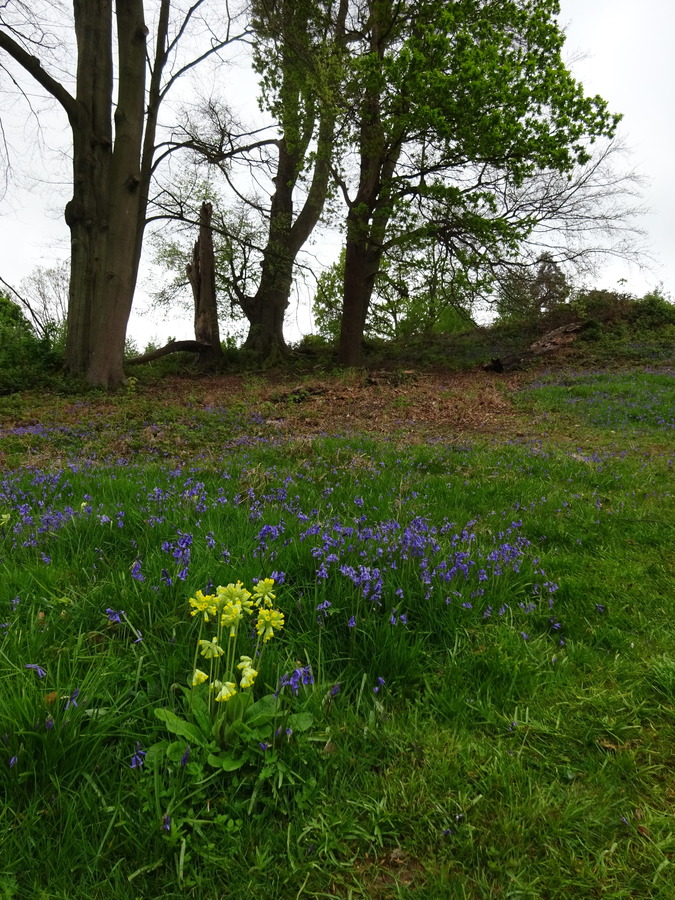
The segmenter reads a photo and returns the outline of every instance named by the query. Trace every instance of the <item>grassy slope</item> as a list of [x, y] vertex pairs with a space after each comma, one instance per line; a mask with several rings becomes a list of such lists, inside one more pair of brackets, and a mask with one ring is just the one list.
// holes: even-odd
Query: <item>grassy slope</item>
[[[672, 373], [547, 375], [508, 399], [505, 438], [452, 431], [413, 445], [402, 426], [400, 446], [366, 435], [318, 436], [305, 407], [260, 400], [259, 382], [215, 407], [192, 400], [165, 403], [148, 391], [111, 401], [16, 401], [7, 418], [0, 514], [9, 516], [3, 527], [0, 660], [4, 699], [0, 717], [3, 740], [0, 885], [6, 897], [405, 897], [672, 898], [675, 688]], [[183, 712], [177, 685], [189, 677], [194, 643], [185, 600], [208, 582], [250, 581], [274, 570], [286, 573], [277, 595], [288, 626], [271, 648], [260, 678], [273, 690], [281, 673], [308, 661], [317, 682], [289, 701], [313, 716], [313, 728], [236, 774], [213, 773], [195, 749], [189, 766], [150, 754], [141, 770], [128, 766], [137, 741], [145, 748], [167, 736], [152, 711], [158, 705]], [[186, 560], [174, 557], [181, 534], [192, 538], [185, 582], [177, 577]], [[342, 567], [370, 569], [369, 595]], [[398, 423], [415, 388], [388, 401]], [[449, 566], [468, 560], [470, 575], [444, 580]], [[126, 611], [121, 623], [110, 622], [106, 608]], [[375, 592], [373, 568], [380, 568], [382, 589]], [[139, 560], [144, 582], [130, 575]], [[322, 624], [315, 607], [329, 602]], [[26, 663], [44, 666], [42, 678]]]

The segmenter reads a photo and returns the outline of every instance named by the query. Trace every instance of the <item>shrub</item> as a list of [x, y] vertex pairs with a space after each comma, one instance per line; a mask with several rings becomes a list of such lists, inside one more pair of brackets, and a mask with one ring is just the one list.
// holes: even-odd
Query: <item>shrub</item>
[[61, 357], [54, 348], [50, 337], [38, 338], [19, 307], [8, 296], [0, 294], [0, 394], [8, 394], [45, 383], [61, 363]]
[[652, 330], [675, 325], [675, 304], [663, 295], [661, 291], [657, 288], [631, 304], [627, 312], [627, 317], [631, 324], [638, 330]]

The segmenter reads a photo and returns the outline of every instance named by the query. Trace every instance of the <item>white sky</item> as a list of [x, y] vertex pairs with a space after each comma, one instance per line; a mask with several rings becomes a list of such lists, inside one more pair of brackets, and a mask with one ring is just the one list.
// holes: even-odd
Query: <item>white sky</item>
[[[647, 179], [643, 197], [649, 212], [639, 223], [648, 233], [647, 243], [655, 262], [645, 271], [615, 263], [605, 269], [592, 286], [615, 288], [620, 278], [626, 278], [625, 289], [641, 294], [662, 282], [665, 292], [675, 295], [675, 179], [673, 175], [672, 149], [675, 144], [675, 53], [672, 42], [675, 31], [675, 2], [664, 0], [561, 0], [560, 22], [568, 34], [565, 50], [575, 76], [582, 82], [587, 94], [599, 94], [609, 102], [610, 111], [624, 113], [620, 131], [631, 151], [630, 164]], [[36, 180], [19, 179], [0, 202], [0, 275], [14, 287], [38, 265], [48, 266], [68, 256], [68, 233], [61, 210], [69, 195], [68, 184], [50, 185], [50, 176], [36, 146], [36, 130], [30, 125], [23, 127], [24, 111], [17, 105], [8, 122], [6, 109], [2, 117], [14, 152], [20, 154], [23, 164], [16, 169], [33, 172]], [[179, 338], [191, 337], [191, 320], [174, 318], [168, 323], [133, 312], [128, 333], [143, 348], [148, 341], [163, 342], [169, 335]], [[306, 299], [300, 308], [289, 310], [288, 335], [292, 340], [312, 326]], [[141, 273], [136, 305], [141, 310], [150, 275]], [[44, 134], [51, 146], [62, 145], [66, 137], [65, 117], [61, 117], [62, 135]], [[334, 248], [326, 248], [328, 259], [333, 257]], [[69, 172], [66, 164], [61, 173], [62, 178]], [[321, 245], [313, 249], [320, 257]]]

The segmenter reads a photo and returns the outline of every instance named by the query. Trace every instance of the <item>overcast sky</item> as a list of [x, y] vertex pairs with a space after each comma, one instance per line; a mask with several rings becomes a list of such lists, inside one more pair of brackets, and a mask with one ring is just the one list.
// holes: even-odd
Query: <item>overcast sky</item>
[[[587, 94], [599, 94], [609, 102], [610, 111], [623, 113], [620, 131], [631, 150], [630, 164], [646, 178], [644, 201], [649, 210], [639, 224], [648, 231], [647, 243], [655, 260], [650, 270], [642, 271], [615, 263], [605, 269], [593, 286], [616, 288], [621, 277], [626, 279], [625, 289], [641, 294], [662, 282], [666, 292], [675, 296], [675, 180], [672, 148], [675, 144], [675, 53], [672, 44], [675, 27], [675, 2], [664, 0], [561, 0], [560, 24], [567, 30], [566, 54], [576, 78], [582, 82]], [[69, 195], [66, 185], [49, 187], [49, 178], [35, 146], [35, 130], [18, 128], [23, 111], [17, 108], [11, 120], [14, 130], [9, 139], [14, 151], [30, 159], [38, 180], [22, 188], [15, 185], [0, 202], [0, 276], [15, 286], [38, 265], [49, 265], [68, 256], [68, 232], [60, 210]], [[169, 335], [180, 338], [190, 337], [190, 321], [155, 322], [132, 312], [129, 333], [143, 347], [148, 340], [162, 341]], [[308, 328], [309, 317], [303, 308], [294, 313], [289, 333]], [[138, 305], [142, 306], [142, 289]]]

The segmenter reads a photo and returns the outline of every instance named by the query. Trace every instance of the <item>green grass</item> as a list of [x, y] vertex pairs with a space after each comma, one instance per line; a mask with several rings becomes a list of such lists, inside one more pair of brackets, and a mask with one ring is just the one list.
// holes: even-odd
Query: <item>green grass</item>
[[[103, 417], [85, 402], [3, 431], [6, 468], [0, 481], [0, 747], [0, 897], [53, 898], [373, 898], [672, 898], [674, 838], [675, 612], [672, 374], [595, 375], [540, 379], [522, 398], [523, 408], [547, 414], [554, 440], [439, 442], [397, 448], [363, 434], [295, 441], [269, 431], [252, 401], [212, 410], [160, 407], [142, 394], [114, 399]], [[268, 750], [251, 741], [244, 766], [230, 773], [214, 767], [193, 740], [189, 762], [181, 764], [187, 740], [166, 730], [156, 708], [190, 719], [186, 695], [199, 623], [189, 615], [188, 598], [212, 585], [272, 575], [287, 626], [266, 648], [256, 686], [257, 695], [277, 690], [280, 675], [309, 664], [315, 683], [281, 694], [284, 707], [312, 725], [272, 740]], [[129, 765], [138, 747], [148, 752], [141, 767]], [[117, 623], [107, 610], [125, 611]]]

